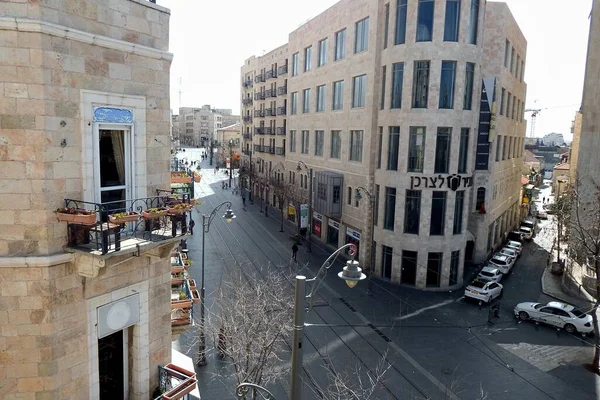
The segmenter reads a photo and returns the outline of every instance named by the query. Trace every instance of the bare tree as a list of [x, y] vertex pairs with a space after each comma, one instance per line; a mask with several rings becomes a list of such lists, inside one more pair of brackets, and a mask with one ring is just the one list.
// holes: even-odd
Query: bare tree
[[290, 183], [286, 185], [285, 192], [286, 192], [288, 201], [295, 207], [296, 211], [296, 219], [298, 234], [300, 234], [301, 225], [300, 224], [300, 209], [302, 204], [307, 204], [309, 199], [309, 193], [308, 189], [296, 184]]
[[568, 229], [570, 223], [572, 211], [573, 195], [573, 191], [569, 190], [557, 198], [556, 198], [554, 203], [551, 204], [547, 207], [549, 212], [555, 216], [554, 220], [555, 224], [556, 234], [557, 261], [562, 267], [563, 263], [561, 260], [561, 246], [563, 237]]
[[284, 180], [277, 177], [271, 176], [269, 181], [269, 185], [274, 194], [277, 198], [277, 205], [280, 211], [281, 215], [281, 221], [280, 232], [284, 231], [283, 227], [284, 221], [284, 206], [286, 202], [287, 198], [287, 186], [284, 181]]

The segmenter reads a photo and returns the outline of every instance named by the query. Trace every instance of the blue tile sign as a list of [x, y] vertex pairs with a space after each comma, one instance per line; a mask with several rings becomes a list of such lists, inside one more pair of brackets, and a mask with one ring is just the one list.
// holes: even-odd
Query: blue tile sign
[[133, 123], [133, 115], [132, 111], [128, 109], [124, 109], [108, 107], [95, 107], [94, 110], [94, 122], [116, 123], [120, 123], [129, 124]]

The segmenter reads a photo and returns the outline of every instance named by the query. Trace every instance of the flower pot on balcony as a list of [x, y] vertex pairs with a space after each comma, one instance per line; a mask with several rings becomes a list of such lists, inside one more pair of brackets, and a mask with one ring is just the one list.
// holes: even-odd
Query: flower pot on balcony
[[174, 388], [163, 395], [163, 400], [170, 400], [181, 399], [185, 395], [189, 393], [195, 389], [197, 384], [197, 380], [193, 378], [189, 378]]
[[171, 269], [171, 273], [173, 274], [182, 273], [184, 271], [184, 267], [182, 266], [172, 266]]
[[117, 213], [109, 215], [108, 218], [111, 223], [116, 224], [124, 224], [130, 222], [134, 222], [138, 221], [141, 215], [140, 214], [136, 212], [129, 211], [127, 212]]
[[174, 276], [172, 275], [171, 281], [171, 285], [173, 286], [177, 286], [181, 285], [184, 281], [185, 279], [184, 277], [180, 277]]
[[71, 208], [60, 208], [55, 211], [56, 216], [59, 221], [73, 224], [88, 225], [94, 225], [97, 221], [96, 215], [95, 211], [91, 211], [87, 210]]
[[172, 300], [171, 303], [171, 309], [187, 309], [192, 307], [192, 303], [193, 303], [192, 299], [186, 299], [184, 300]]
[[180, 215], [185, 213], [191, 211], [192, 207], [190, 204], [181, 203], [174, 205], [168, 206], [167, 211], [169, 215]]
[[193, 303], [196, 304], [198, 304], [200, 301], [200, 297], [199, 293], [197, 289], [191, 289]]
[[188, 279], [187, 282], [188, 280], [188, 284], [190, 288], [191, 289], [195, 289], [196, 287], [196, 283], [194, 279]]
[[159, 207], [161, 208], [151, 208], [145, 211], [143, 211], [142, 216], [145, 220], [151, 220], [159, 218], [167, 214], [167, 208], [163, 207]]

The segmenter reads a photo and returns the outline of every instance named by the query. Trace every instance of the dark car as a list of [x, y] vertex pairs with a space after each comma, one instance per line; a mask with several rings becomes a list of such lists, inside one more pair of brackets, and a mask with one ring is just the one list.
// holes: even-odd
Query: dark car
[[507, 239], [509, 241], [516, 241], [522, 244], [524, 243], [524, 240], [520, 232], [518, 231], [513, 231], [509, 233]]

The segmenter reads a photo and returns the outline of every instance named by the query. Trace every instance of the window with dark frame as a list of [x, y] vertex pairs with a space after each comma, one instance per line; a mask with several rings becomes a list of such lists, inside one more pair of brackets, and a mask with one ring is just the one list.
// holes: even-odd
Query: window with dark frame
[[458, 166], [457, 171], [459, 174], [463, 174], [467, 172], [469, 143], [470, 128], [461, 128], [461, 131], [459, 147]]
[[310, 111], [310, 88], [308, 88], [303, 90], [303, 113], [309, 113]]
[[387, 75], [386, 72], [386, 66], [382, 66], [382, 82], [381, 91], [380, 104], [380, 108], [382, 111], [385, 107], [386, 86]]
[[425, 132], [425, 127], [410, 127], [409, 140], [408, 157], [408, 161], [407, 172], [423, 172], [424, 158]]
[[365, 107], [366, 94], [367, 74], [353, 77], [353, 91], [352, 108], [360, 108]]
[[369, 31], [369, 16], [355, 23], [355, 39], [354, 54], [369, 50], [368, 49]]
[[378, 141], [377, 156], [377, 169], [381, 169], [382, 149], [383, 129], [383, 128], [384, 127], [379, 127]]
[[439, 104], [439, 109], [452, 109], [454, 106], [454, 93], [455, 89], [456, 67], [456, 61], [442, 61], [441, 76], [440, 81]]
[[432, 196], [431, 218], [430, 221], [430, 236], [443, 236], [444, 234], [445, 222], [446, 208], [447, 192], [441, 191], [433, 191]]
[[324, 136], [324, 131], [322, 130], [316, 130], [315, 133], [315, 156], [323, 156]]
[[332, 130], [331, 133], [331, 147], [330, 158], [339, 159], [341, 158], [341, 134], [340, 136], [341, 131], [337, 130]]
[[362, 162], [363, 138], [363, 130], [351, 130], [350, 133], [350, 149], [349, 160], [352, 161]]
[[317, 99], [316, 112], [321, 112], [325, 111], [325, 104], [326, 90], [326, 86], [324, 85], [319, 85], [321, 86], [317, 86]]
[[479, 11], [479, 6], [480, 0], [471, 0], [470, 16], [468, 36], [468, 44], [477, 44], [478, 29]]
[[466, 62], [465, 79], [465, 87], [463, 109], [466, 110], [471, 110], [472, 108], [473, 93], [474, 87], [474, 83], [475, 63]]
[[381, 266], [382, 276], [387, 279], [391, 279], [392, 273], [393, 250], [393, 248], [383, 245], [382, 246], [382, 262]]
[[385, 6], [385, 16], [384, 29], [383, 48], [386, 49], [388, 44], [389, 28], [390, 7], [390, 5], [388, 2]]
[[290, 152], [295, 152], [296, 150], [296, 130], [290, 130], [289, 149]]
[[430, 69], [430, 61], [420, 60], [422, 61], [415, 61], [414, 64], [413, 87], [413, 91], [412, 108], [427, 108], [428, 104], [429, 75]]
[[419, 235], [420, 218], [421, 206], [421, 190], [406, 190], [406, 195], [404, 217], [404, 233], [413, 234]]
[[451, 252], [450, 266], [449, 277], [449, 286], [453, 286], [457, 284], [458, 282], [458, 277], [460, 257], [460, 250]]
[[396, 18], [395, 31], [394, 45], [404, 44], [406, 40], [406, 32], [407, 10], [407, 0], [397, 0]]
[[427, 269], [426, 278], [426, 287], [440, 287], [441, 278], [441, 271], [442, 267], [443, 253], [439, 252], [433, 253], [428, 253]]
[[325, 65], [327, 61], [327, 49], [328, 39], [326, 38], [319, 41], [318, 46], [319, 55], [318, 62], [318, 67]]
[[333, 84], [333, 95], [332, 110], [339, 110], [343, 109], [343, 94], [344, 84], [343, 86], [344, 81], [343, 80], [341, 81], [335, 81]]
[[292, 57], [292, 76], [297, 76], [298, 74], [299, 55], [299, 53], [294, 53]]
[[446, 0], [445, 14], [444, 35], [444, 42], [458, 42], [459, 34], [460, 10], [460, 0]]
[[432, 41], [432, 37], [434, 20], [434, 0], [418, 0], [417, 26], [416, 35], [416, 41], [419, 42]]
[[334, 59], [335, 61], [340, 60], [345, 58], [346, 54], [346, 29], [343, 29], [335, 33], [335, 52]]
[[311, 70], [312, 64], [312, 46], [311, 46], [304, 48], [304, 72], [307, 72]]
[[399, 153], [400, 131], [400, 126], [395, 126], [393, 127], [389, 127], [388, 146], [388, 151], [387, 170], [398, 170]]
[[485, 204], [486, 190], [483, 186], [477, 189], [475, 211], [481, 211], [482, 207]]
[[392, 90], [391, 107], [389, 108], [396, 109], [401, 108], [402, 104], [403, 83], [404, 67], [404, 63], [393, 63], [392, 80]]
[[453, 235], [462, 234], [463, 230], [463, 219], [464, 209], [465, 191], [457, 191], [456, 193], [455, 202], [453, 230]]
[[441, 173], [445, 174], [449, 173], [450, 153], [450, 148], [451, 136], [452, 128], [448, 127], [438, 127], [437, 131], [436, 142], [435, 158], [434, 167], [434, 173]]
[[383, 229], [394, 231], [395, 218], [396, 196], [396, 188], [386, 187], [385, 190], [385, 197], [384, 214]]

